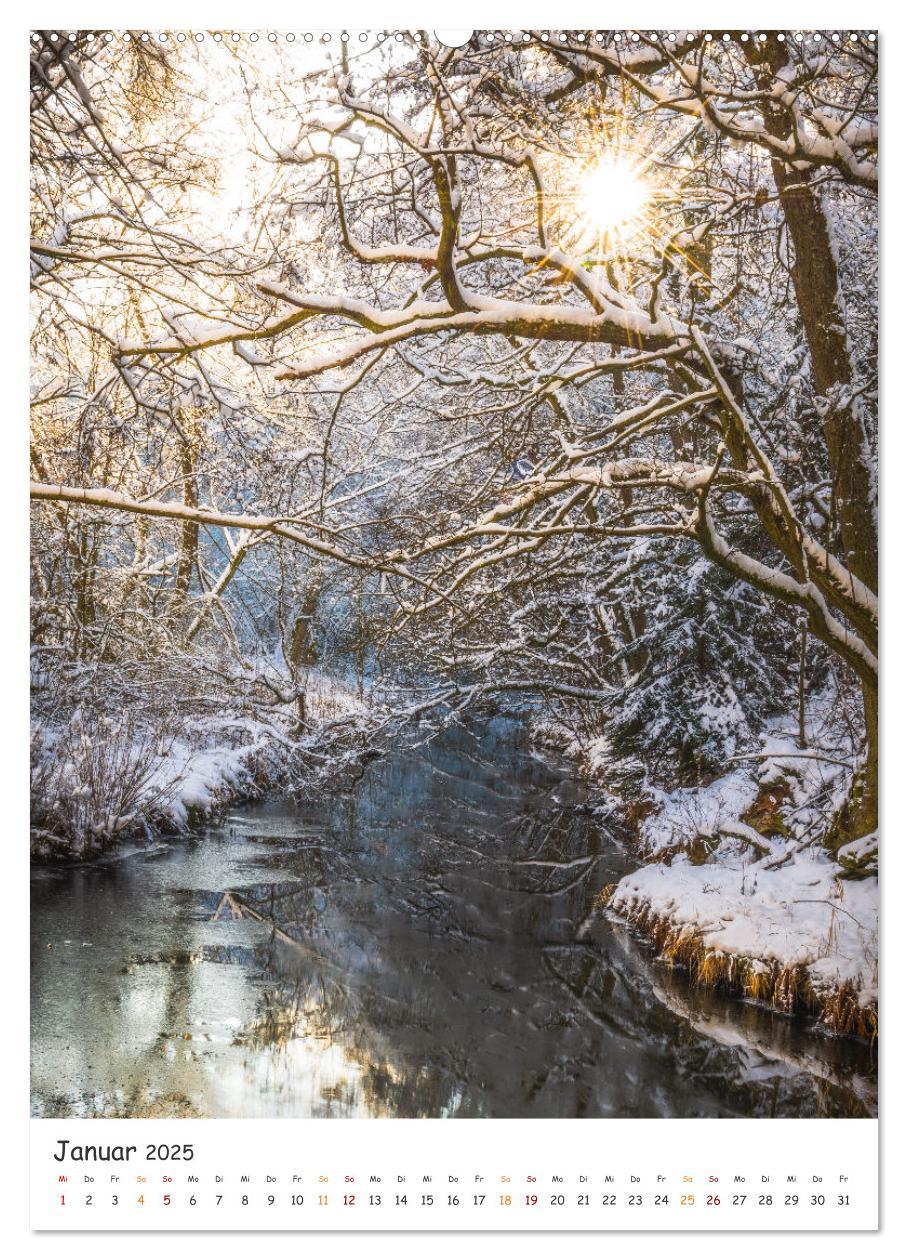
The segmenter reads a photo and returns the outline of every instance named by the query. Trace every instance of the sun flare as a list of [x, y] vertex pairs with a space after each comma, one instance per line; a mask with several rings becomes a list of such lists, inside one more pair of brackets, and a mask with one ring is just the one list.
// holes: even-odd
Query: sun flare
[[640, 173], [628, 162], [619, 158], [603, 158], [586, 169], [579, 182], [577, 196], [577, 213], [584, 223], [598, 235], [609, 233], [639, 219], [649, 202], [652, 191]]

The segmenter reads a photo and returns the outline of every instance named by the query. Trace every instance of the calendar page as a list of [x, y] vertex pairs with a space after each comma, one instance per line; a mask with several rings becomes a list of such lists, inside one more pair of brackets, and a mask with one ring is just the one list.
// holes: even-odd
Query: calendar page
[[877, 32], [864, 29], [395, 29], [366, 29], [55, 29], [30, 31], [31, 1226], [34, 1231], [346, 1231], [873, 1230], [877, 1229], [878, 845]]

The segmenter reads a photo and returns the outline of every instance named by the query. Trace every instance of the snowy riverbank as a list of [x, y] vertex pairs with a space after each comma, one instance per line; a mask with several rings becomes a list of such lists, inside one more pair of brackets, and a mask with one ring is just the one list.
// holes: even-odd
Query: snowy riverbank
[[818, 1014], [821, 1025], [831, 1032], [873, 1037], [877, 1027], [878, 891], [874, 876], [858, 882], [843, 880], [836, 863], [819, 849], [797, 853], [788, 858], [780, 845], [770, 859], [748, 864], [739, 853], [728, 852], [701, 866], [679, 854], [668, 865], [650, 864], [622, 879], [609, 899], [609, 910], [649, 936], [667, 962], [686, 967], [695, 983], [725, 988], [788, 1013], [803, 1011]]
[[230, 803], [257, 795], [288, 778], [317, 777], [325, 767], [324, 745], [341, 730], [353, 728], [365, 710], [353, 691], [337, 680], [313, 671], [307, 686], [307, 731], [294, 730], [292, 712], [277, 709], [270, 721], [226, 708], [221, 714], [200, 716], [178, 723], [163, 721], [160, 715], [131, 713], [110, 718], [88, 709], [76, 709], [65, 722], [35, 721], [32, 734], [32, 856], [37, 859], [91, 857], [129, 838], [186, 831]]
[[694, 984], [722, 989], [789, 1014], [798, 1012], [816, 1015], [821, 1030], [873, 1039], [877, 1030], [878, 922], [877, 833], [832, 852], [823, 843], [846, 795], [854, 761], [845, 733], [836, 729], [828, 707], [817, 705], [809, 716], [804, 747], [792, 732], [791, 718], [781, 719], [765, 730], [759, 752], [730, 764], [728, 772], [703, 785], [666, 791], [646, 784], [633, 804], [608, 785], [609, 753], [599, 742], [576, 749], [589, 775], [605, 787], [603, 814], [620, 814], [634, 824], [636, 849], [645, 864], [602, 893], [606, 911], [645, 935], [667, 965], [685, 968]]

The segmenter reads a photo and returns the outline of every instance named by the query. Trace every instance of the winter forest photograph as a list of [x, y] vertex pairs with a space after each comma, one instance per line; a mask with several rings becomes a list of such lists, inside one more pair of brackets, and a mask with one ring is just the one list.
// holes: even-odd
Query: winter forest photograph
[[49, 1118], [863, 1118], [877, 1115], [878, 946], [877, 421], [877, 40], [873, 31], [531, 31], [441, 31], [60, 31], [30, 33], [30, 683], [31, 1115]]

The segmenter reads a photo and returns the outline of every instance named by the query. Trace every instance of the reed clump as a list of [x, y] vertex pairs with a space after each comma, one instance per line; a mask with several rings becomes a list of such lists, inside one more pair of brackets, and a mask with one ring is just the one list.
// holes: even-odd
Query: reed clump
[[[789, 965], [773, 960], [755, 959], [725, 952], [705, 945], [701, 930], [690, 924], [676, 924], [670, 917], [657, 913], [644, 899], [634, 899], [614, 908], [632, 928], [646, 937], [657, 951], [659, 958], [672, 966], [686, 971], [692, 984], [697, 987], [759, 1002], [789, 1016], [800, 1014], [816, 1016], [820, 1025], [831, 1034], [854, 1036], [874, 1044], [878, 1030], [878, 1009], [875, 1003], [862, 1003], [857, 989], [850, 981], [819, 993], [812, 982], [807, 967], [802, 964]], [[614, 895], [614, 887], [602, 891], [601, 904], [609, 906]]]

